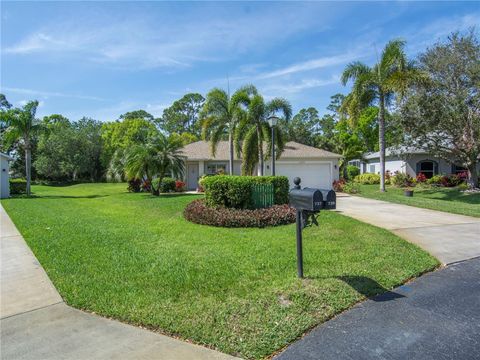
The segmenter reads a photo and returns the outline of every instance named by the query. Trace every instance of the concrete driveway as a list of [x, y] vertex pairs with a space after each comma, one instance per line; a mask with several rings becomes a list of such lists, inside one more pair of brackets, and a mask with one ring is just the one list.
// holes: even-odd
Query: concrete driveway
[[444, 264], [448, 264], [469, 259], [480, 256], [480, 218], [459, 215], [409, 206], [342, 194], [337, 199], [337, 211], [346, 215], [376, 226], [384, 228], [411, 242], [416, 244], [430, 253]]
[[44, 271], [1, 205], [0, 206], [0, 226], [1, 264], [0, 283], [1, 287], [0, 310], [0, 324], [1, 332], [0, 341], [1, 359], [73, 359], [78, 360], [89, 359], [157, 359], [168, 360], [189, 359], [234, 359], [231, 356], [149, 331], [74, 309], [65, 304]]

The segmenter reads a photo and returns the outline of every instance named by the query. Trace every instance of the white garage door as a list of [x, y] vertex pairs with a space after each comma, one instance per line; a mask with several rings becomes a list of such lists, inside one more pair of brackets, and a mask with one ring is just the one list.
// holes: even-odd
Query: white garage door
[[331, 163], [286, 163], [276, 162], [276, 175], [288, 176], [290, 183], [290, 187], [294, 187], [293, 180], [296, 177], [301, 177], [301, 187], [308, 187], [326, 189], [331, 189], [332, 187]]

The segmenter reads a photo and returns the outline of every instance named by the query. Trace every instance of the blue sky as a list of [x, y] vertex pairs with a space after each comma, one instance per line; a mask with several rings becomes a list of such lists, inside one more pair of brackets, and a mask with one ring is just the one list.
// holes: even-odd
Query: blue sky
[[126, 111], [144, 109], [159, 117], [164, 108], [187, 92], [205, 93], [213, 87], [227, 87], [227, 75], [232, 89], [247, 83], [255, 84], [267, 99], [278, 96], [288, 98], [295, 112], [304, 107], [314, 106], [323, 114], [332, 94], [349, 91], [339, 83], [339, 76], [347, 62], [358, 60], [371, 64], [388, 40], [399, 37], [407, 41], [407, 53], [412, 57], [454, 30], [464, 30], [480, 23], [480, 6], [477, 2], [201, 2], [6, 2], [1, 1], [1, 90], [16, 107], [31, 99], [40, 100], [39, 116], [60, 112], [74, 121], [86, 115], [103, 121], [113, 120]]

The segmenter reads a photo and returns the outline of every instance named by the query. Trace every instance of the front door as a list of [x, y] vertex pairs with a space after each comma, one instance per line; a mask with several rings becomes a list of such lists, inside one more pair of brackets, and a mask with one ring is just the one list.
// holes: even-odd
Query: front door
[[188, 190], [193, 191], [197, 189], [198, 185], [199, 169], [199, 165], [197, 164], [188, 164], [187, 167], [188, 175], [187, 180], [187, 184]]

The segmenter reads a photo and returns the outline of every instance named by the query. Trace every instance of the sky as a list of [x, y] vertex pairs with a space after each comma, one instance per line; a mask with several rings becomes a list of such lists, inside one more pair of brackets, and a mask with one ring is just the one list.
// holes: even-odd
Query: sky
[[1, 1], [1, 67], [0, 90], [14, 106], [20, 106], [29, 100], [38, 99], [40, 105], [37, 113], [39, 117], [55, 113], [77, 120], [84, 116], [103, 121], [111, 121], [128, 111], [144, 109], [158, 118], [164, 109], [188, 92], [198, 92], [204, 95], [214, 87], [235, 89], [246, 84], [254, 84], [267, 100], [276, 97], [283, 97], [291, 102], [294, 112], [312, 106], [325, 113], [332, 94], [347, 93], [350, 87], [343, 87], [339, 80], [343, 69], [351, 61], [360, 61], [372, 65], [388, 40], [401, 38], [407, 41], [406, 52], [411, 59], [455, 30], [464, 31], [480, 23], [480, 2], [171, 2], [9, 2]]

